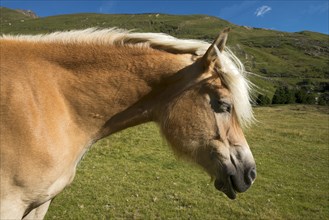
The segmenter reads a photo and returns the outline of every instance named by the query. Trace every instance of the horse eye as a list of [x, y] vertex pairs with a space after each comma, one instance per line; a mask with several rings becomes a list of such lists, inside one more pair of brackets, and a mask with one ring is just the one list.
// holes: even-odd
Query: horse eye
[[215, 111], [213, 112], [220, 113], [231, 113], [232, 107], [233, 106], [229, 103], [228, 102], [217, 99], [212, 99], [210, 103], [212, 108]]
[[219, 100], [218, 99], [219, 108], [219, 112], [224, 112], [231, 113], [232, 105], [226, 102]]

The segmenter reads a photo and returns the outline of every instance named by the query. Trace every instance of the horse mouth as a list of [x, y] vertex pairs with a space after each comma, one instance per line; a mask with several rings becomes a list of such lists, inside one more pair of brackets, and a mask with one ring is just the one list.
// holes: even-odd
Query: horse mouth
[[238, 190], [237, 191], [233, 181], [232, 176], [228, 176], [224, 181], [217, 179], [215, 180], [214, 185], [216, 189], [223, 192], [226, 196], [232, 200], [236, 199], [236, 195]]

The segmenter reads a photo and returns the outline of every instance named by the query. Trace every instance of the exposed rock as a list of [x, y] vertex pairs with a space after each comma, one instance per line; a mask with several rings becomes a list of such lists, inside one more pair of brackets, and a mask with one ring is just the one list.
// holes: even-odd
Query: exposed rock
[[248, 26], [247, 26], [241, 26], [244, 27], [246, 29], [251, 30], [255, 28]]
[[25, 10], [17, 9], [16, 11], [22, 14], [32, 18], [38, 18], [38, 16], [33, 11], [29, 10]]

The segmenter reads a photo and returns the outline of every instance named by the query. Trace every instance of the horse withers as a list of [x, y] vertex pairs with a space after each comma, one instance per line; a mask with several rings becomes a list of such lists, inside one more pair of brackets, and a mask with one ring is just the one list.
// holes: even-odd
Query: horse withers
[[134, 33], [117, 29], [87, 29], [32, 36], [2, 36], [1, 41], [1, 199], [0, 210], [2, 219], [43, 218], [52, 199], [59, 193], [73, 180], [78, 162], [90, 146], [98, 140], [116, 132], [132, 126], [151, 121], [158, 123], [163, 134], [177, 154], [199, 164], [213, 178], [215, 187], [232, 199], [236, 198], [236, 193], [246, 191], [252, 184], [256, 176], [255, 162], [243, 133], [242, 128], [253, 120], [249, 94], [250, 88], [241, 63], [225, 45], [229, 29], [223, 30], [212, 44], [196, 40], [181, 40], [164, 34], [144, 33]]

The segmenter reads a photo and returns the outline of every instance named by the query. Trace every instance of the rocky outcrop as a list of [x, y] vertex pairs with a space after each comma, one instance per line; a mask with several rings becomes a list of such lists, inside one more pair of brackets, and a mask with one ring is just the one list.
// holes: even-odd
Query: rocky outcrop
[[16, 11], [26, 16], [33, 18], [38, 18], [38, 17], [35, 12], [34, 12], [31, 10], [25, 10], [17, 9]]

